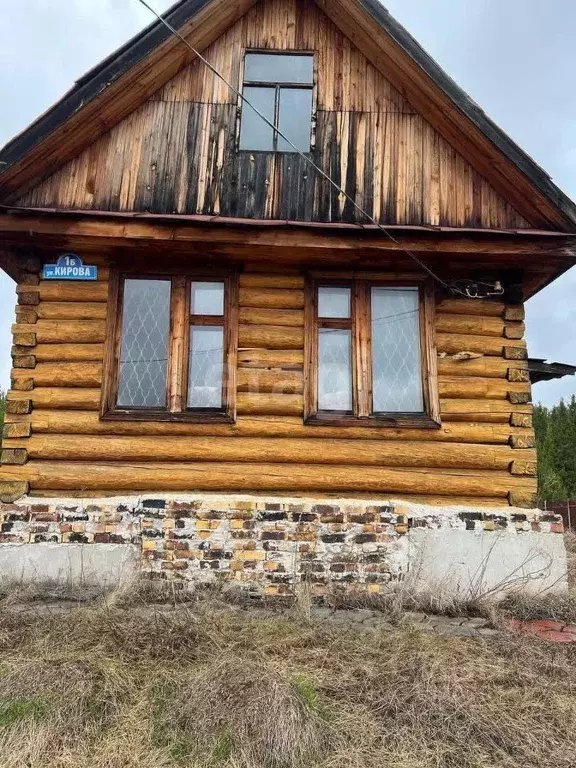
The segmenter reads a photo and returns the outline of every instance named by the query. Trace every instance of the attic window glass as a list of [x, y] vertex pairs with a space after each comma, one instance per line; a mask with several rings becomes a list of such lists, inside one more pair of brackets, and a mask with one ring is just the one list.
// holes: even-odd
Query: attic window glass
[[235, 391], [233, 358], [237, 350], [236, 305], [236, 281], [232, 276], [188, 275], [120, 275], [114, 273], [112, 285], [114, 311], [110, 315], [104, 377], [102, 417], [158, 420], [233, 421]]
[[[243, 101], [239, 149], [253, 151], [294, 152], [293, 146], [279, 135], [284, 134], [297, 149], [304, 152], [310, 151], [313, 99], [314, 57], [310, 54], [263, 53], [250, 52], [245, 55], [245, 62], [243, 95], [255, 109]], [[265, 116], [273, 126], [267, 124], [255, 110]]]
[[433, 427], [439, 424], [434, 344], [432, 336], [434, 303], [432, 289], [426, 284], [398, 285], [382, 280], [360, 277], [345, 281], [327, 278], [310, 281], [307, 293], [305, 397], [306, 422], [311, 423], [338, 423], [344, 426], [361, 423], [376, 425]]

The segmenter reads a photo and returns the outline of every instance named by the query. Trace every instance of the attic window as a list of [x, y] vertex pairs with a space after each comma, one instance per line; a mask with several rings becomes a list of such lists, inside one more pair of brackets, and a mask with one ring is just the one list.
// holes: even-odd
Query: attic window
[[[300, 151], [309, 152], [311, 147], [311, 135], [314, 69], [314, 58], [312, 54], [284, 53], [268, 53], [248, 52], [245, 57], [243, 95], [255, 109], [243, 102], [240, 137], [240, 150], [278, 152], [294, 152], [293, 147], [278, 134], [283, 133]], [[274, 125], [274, 129], [263, 120], [254, 109], [262, 114]]]

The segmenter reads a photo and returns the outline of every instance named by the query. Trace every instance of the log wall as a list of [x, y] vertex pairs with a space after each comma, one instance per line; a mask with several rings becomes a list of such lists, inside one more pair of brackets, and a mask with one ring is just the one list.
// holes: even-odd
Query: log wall
[[[98, 284], [42, 282], [33, 272], [18, 287], [19, 304], [14, 329], [12, 387], [9, 391], [0, 476], [0, 499], [27, 491], [37, 495], [136, 493], [142, 491], [242, 491], [307, 495], [362, 495], [441, 502], [532, 506], [536, 490], [534, 437], [522, 307], [493, 302], [438, 300], [436, 322], [442, 426], [439, 430], [362, 427], [307, 426], [303, 424], [304, 278], [297, 272], [281, 274], [252, 271], [249, 264], [240, 278], [237, 422], [233, 425], [113, 421], [99, 421], [108, 272], [102, 257]], [[463, 351], [475, 356], [461, 361]]]
[[[262, 0], [203, 53], [234, 84], [240, 87], [243, 56], [245, 49], [303, 50], [316, 52], [316, 97], [314, 161], [376, 219], [389, 224], [524, 228], [530, 226], [457, 151], [425, 120], [314, 3], [297, 0]], [[217, 215], [226, 217], [355, 222], [363, 217], [299, 156], [291, 153], [237, 152], [237, 98], [197, 60], [183, 69], [148, 101], [78, 156], [20, 199], [20, 205], [119, 211]]]

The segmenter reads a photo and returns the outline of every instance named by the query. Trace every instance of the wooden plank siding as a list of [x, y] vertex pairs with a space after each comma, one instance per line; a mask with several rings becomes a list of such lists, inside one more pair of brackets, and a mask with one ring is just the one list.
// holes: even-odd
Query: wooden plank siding
[[[495, 228], [526, 228], [530, 226], [416, 110], [315, 5], [294, 0], [261, 0], [203, 53], [234, 84], [240, 87], [242, 55], [247, 48], [315, 51], [317, 69], [314, 162], [329, 173], [372, 216], [384, 223]], [[334, 222], [362, 222], [360, 213], [296, 154], [237, 152], [237, 97], [198, 61], [188, 64], [147, 102], [18, 201], [23, 206], [95, 210], [218, 215], [229, 217]]]
[[[536, 490], [534, 440], [525, 348], [521, 307], [498, 302], [436, 301], [436, 334], [442, 426], [438, 429], [314, 426], [303, 424], [304, 277], [302, 272], [266, 272], [247, 265], [240, 277], [237, 397], [238, 417], [234, 424], [207, 424], [99, 420], [102, 379], [104, 317], [108, 271], [102, 270], [103, 279], [97, 285], [45, 283], [23, 286], [37, 301], [24, 307], [26, 320], [14, 326], [15, 339], [26, 334], [26, 344], [14, 343], [14, 365], [4, 433], [4, 463], [0, 470], [0, 483], [29, 483], [31, 494], [66, 494], [153, 491], [241, 491], [290, 493], [294, 495], [342, 494], [458, 502], [531, 504]], [[480, 356], [458, 361], [452, 355], [467, 351]], [[510, 360], [505, 350], [515, 350]]]

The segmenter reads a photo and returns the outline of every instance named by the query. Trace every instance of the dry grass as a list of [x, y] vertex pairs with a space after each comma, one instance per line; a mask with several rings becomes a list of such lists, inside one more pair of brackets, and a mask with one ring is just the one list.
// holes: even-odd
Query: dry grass
[[576, 649], [552, 646], [522, 636], [487, 642], [436, 636], [399, 629], [394, 632], [361, 632], [294, 618], [256, 619], [244, 612], [178, 604], [174, 610], [138, 605], [126, 608], [111, 600], [95, 607], [82, 607], [61, 616], [42, 616], [33, 609], [19, 614], [8, 606], [0, 607], [0, 768], [168, 768], [175, 765], [196, 768], [512, 768], [571, 767], [576, 763]]

